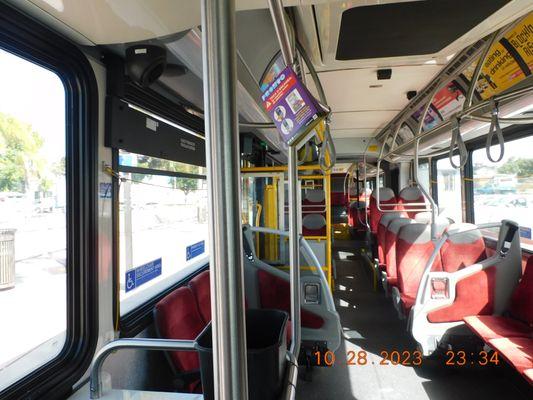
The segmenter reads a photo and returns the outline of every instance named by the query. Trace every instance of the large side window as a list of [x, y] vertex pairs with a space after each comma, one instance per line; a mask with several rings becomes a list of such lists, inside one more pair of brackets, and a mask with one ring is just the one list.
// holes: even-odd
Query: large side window
[[425, 162], [421, 162], [418, 166], [418, 178], [419, 182], [418, 183], [425, 189], [427, 193], [430, 193], [430, 186], [431, 188], [430, 181], [431, 183], [430, 176], [430, 167], [429, 169], [430, 163], [427, 161], [423, 161]]
[[[462, 211], [461, 180], [461, 174], [459, 169], [453, 168], [448, 157], [444, 157], [436, 162], [437, 172], [438, 205], [439, 207], [440, 215], [450, 218], [456, 222], [462, 222]], [[459, 163], [459, 157], [454, 155], [453, 160], [456, 165]]]
[[[505, 153], [503, 159], [497, 163], [493, 163], [488, 160], [485, 148], [475, 150], [472, 155], [474, 183], [474, 215], [476, 224], [501, 221], [503, 219], [510, 219], [519, 223], [522, 246], [533, 250], [532, 230], [533, 226], [533, 156], [531, 152], [533, 145], [533, 136], [529, 136], [505, 143]], [[499, 147], [493, 146], [491, 150], [494, 158], [499, 151]]]
[[0, 2], [0, 398], [8, 400], [27, 398], [52, 398], [64, 396], [82, 376], [89, 366], [96, 344], [98, 328], [97, 277], [98, 266], [97, 245], [97, 193], [96, 189], [98, 120], [97, 87], [93, 71], [85, 55], [71, 43]]
[[205, 168], [177, 162], [120, 151], [119, 155], [120, 185], [119, 195], [120, 265], [120, 304], [121, 314], [125, 314], [157, 295], [208, 262], [207, 187], [205, 176]]
[[65, 122], [65, 87], [56, 73], [0, 49], [0, 305], [0, 390], [56, 357], [65, 345], [67, 310], [66, 235]]

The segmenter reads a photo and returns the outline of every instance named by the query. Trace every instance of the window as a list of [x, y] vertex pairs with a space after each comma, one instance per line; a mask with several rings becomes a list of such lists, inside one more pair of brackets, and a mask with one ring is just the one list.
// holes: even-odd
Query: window
[[[456, 222], [462, 222], [462, 211], [461, 182], [461, 176], [460, 169], [453, 168], [448, 157], [440, 159], [436, 162], [437, 170], [438, 203], [440, 214], [445, 217], [450, 218]], [[453, 160], [456, 165], [459, 163], [459, 157], [454, 155]]]
[[64, 347], [67, 315], [66, 244], [66, 190], [65, 167], [66, 144], [65, 103], [65, 88], [60, 78], [53, 72], [0, 49], [0, 160], [0, 391], [57, 356]]
[[426, 161], [421, 163], [418, 166], [418, 180], [419, 180], [418, 184], [422, 186], [426, 191], [428, 193], [430, 193], [430, 189], [431, 185], [430, 175], [429, 162]]
[[120, 298], [121, 314], [125, 314], [147, 301], [208, 262], [208, 234], [207, 183], [205, 179], [205, 168], [121, 151], [119, 156], [120, 184], [119, 196], [120, 244]]
[[[532, 230], [533, 226], [533, 162], [531, 151], [533, 144], [533, 136], [523, 138], [505, 143], [505, 151], [503, 159], [497, 163], [493, 163], [488, 160], [485, 148], [477, 149], [472, 153], [474, 185], [474, 208], [475, 224], [494, 222], [498, 222], [504, 219], [510, 219], [520, 224], [520, 235], [523, 246], [533, 250]], [[499, 146], [491, 146], [492, 157], [498, 156]]]

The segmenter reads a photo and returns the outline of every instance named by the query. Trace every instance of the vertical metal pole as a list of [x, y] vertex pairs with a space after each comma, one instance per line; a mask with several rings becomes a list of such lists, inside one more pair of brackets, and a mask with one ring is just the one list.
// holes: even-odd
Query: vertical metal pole
[[277, 35], [281, 50], [284, 61], [286, 65], [292, 67], [295, 59], [293, 49], [291, 45], [289, 32], [287, 26], [285, 22], [285, 14], [282, 0], [268, 0], [269, 7], [272, 19], [274, 23], [274, 27]]
[[248, 400], [244, 291], [240, 189], [240, 177], [238, 115], [236, 103], [236, 50], [235, 27], [235, 0], [202, 0], [202, 39], [204, 100], [208, 179], [209, 185], [211, 272], [211, 297], [213, 340], [213, 359], [215, 394], [216, 400]]
[[[294, 144], [289, 147], [288, 162], [289, 207], [289, 251], [290, 269], [292, 336], [291, 351], [297, 361], [299, 355], [301, 340], [300, 311], [300, 273], [299, 250], [299, 214], [296, 209], [301, 209], [301, 203], [299, 199], [298, 165], [297, 152], [298, 146]], [[284, 60], [286, 65], [292, 67], [294, 57], [285, 20], [282, 0], [269, 0], [268, 3], [273, 22]]]
[[300, 273], [298, 215], [296, 207], [300, 207], [299, 201], [297, 157], [297, 146], [289, 146], [288, 163], [289, 206], [289, 249], [290, 271], [291, 295], [291, 302], [292, 336], [291, 351], [297, 360], [298, 359], [300, 348], [301, 335], [300, 314]]

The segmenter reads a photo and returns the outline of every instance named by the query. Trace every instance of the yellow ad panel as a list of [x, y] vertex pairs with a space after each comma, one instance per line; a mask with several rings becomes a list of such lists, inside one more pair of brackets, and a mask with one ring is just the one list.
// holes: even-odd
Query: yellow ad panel
[[526, 18], [513, 29], [506, 36], [511, 45], [515, 48], [521, 57], [531, 70], [533, 69], [533, 13], [530, 13]]
[[[500, 42], [494, 44], [490, 50], [483, 64], [476, 88], [482, 99], [487, 99], [513, 86], [525, 78], [525, 74], [513, 57]], [[530, 69], [533, 68], [533, 13], [530, 13], [527, 17], [518, 24], [505, 35], [505, 39], [511, 44]], [[463, 73], [468, 80], [472, 78], [477, 62], [473, 62]]]

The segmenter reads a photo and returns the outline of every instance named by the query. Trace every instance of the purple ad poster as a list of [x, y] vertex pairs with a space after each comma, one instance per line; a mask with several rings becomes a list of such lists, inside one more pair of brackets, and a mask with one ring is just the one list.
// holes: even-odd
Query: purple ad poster
[[287, 67], [282, 71], [265, 91], [262, 96], [263, 105], [275, 124], [284, 142], [291, 144], [313, 129], [327, 114], [301, 82], [291, 68]]

